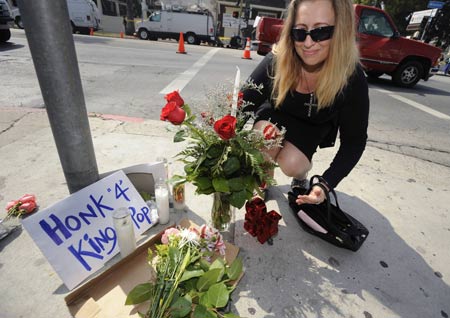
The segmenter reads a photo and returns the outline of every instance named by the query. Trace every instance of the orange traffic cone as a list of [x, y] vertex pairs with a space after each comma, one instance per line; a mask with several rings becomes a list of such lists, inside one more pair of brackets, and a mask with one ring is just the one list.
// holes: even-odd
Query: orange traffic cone
[[94, 35], [94, 31], [93, 28], [90, 28], [90, 36], [93, 36]]
[[250, 55], [250, 38], [248, 37], [247, 36], [246, 45], [242, 58], [243, 59], [250, 59], [250, 60], [252, 59]]
[[180, 32], [179, 40], [179, 44], [178, 51], [175, 53], [182, 54], [186, 54], [186, 52], [184, 46], [184, 37], [182, 32]]
[[124, 38], [124, 32], [120, 32], [120, 38]]

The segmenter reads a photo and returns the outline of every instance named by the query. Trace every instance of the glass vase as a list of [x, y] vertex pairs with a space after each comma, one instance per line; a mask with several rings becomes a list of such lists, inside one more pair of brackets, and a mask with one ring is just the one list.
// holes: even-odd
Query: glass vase
[[230, 203], [230, 194], [222, 192], [214, 192], [213, 195], [213, 203], [211, 213], [212, 226], [221, 232], [229, 230], [233, 220], [233, 215], [234, 207]]

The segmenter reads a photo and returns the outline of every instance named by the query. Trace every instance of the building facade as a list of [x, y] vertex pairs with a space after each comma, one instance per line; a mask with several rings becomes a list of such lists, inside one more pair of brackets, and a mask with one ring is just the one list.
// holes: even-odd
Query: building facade
[[242, 37], [249, 37], [254, 38], [255, 34], [253, 26], [257, 16], [266, 16], [278, 18], [281, 18], [289, 1], [271, 0], [252, 0], [230, 1], [226, 1], [218, 0], [217, 21], [217, 30], [219, 37], [222, 37], [226, 39], [238, 35]]
[[[159, 10], [165, 6], [175, 6], [182, 5], [187, 7], [197, 5], [210, 10], [216, 22], [217, 31], [218, 37], [231, 37], [238, 35], [245, 37], [249, 36], [254, 37], [253, 26], [254, 22], [257, 16], [267, 16], [281, 18], [289, 0], [243, 0], [239, 1], [235, 0], [231, 1], [223, 0], [169, 0], [165, 1], [155, 0], [133, 0], [135, 21], [139, 20], [144, 16], [145, 19], [151, 11]], [[97, 5], [100, 12], [102, 23], [102, 27], [105, 32], [113, 32], [115, 33], [123, 31], [123, 18], [127, 13], [127, 0], [93, 0]]]

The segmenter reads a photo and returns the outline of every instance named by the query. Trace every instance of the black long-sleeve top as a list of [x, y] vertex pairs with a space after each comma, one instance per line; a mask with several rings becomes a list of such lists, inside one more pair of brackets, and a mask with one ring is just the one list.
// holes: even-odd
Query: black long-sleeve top
[[[314, 138], [314, 148], [334, 146], [337, 131], [339, 131], [340, 141], [340, 146], [328, 169], [323, 173], [323, 177], [332, 188], [336, 187], [340, 181], [350, 173], [361, 157], [366, 145], [369, 109], [368, 85], [362, 68], [358, 66], [355, 72], [350, 78], [346, 86], [337, 96], [333, 105], [315, 112], [311, 115], [304, 103], [309, 101], [309, 95], [296, 92], [289, 92], [277, 111], [288, 115], [290, 125], [295, 127], [286, 126], [287, 132], [298, 130], [301, 125], [311, 132], [308, 138]], [[262, 94], [252, 89], [244, 90], [244, 100], [253, 104], [246, 107], [245, 111], [253, 111], [257, 113], [264, 107], [274, 107], [274, 103], [271, 97], [273, 66], [273, 54], [269, 53], [257, 67], [250, 76], [255, 84], [263, 84]]]

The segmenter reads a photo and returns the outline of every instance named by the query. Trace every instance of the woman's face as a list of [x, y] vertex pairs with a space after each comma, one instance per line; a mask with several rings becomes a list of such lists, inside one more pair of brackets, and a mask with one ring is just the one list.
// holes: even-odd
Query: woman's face
[[[310, 31], [318, 27], [333, 26], [335, 22], [335, 14], [330, 0], [308, 0], [300, 3], [298, 7], [295, 19], [294, 28], [304, 29]], [[329, 53], [331, 39], [318, 42], [313, 41], [309, 34], [303, 42], [294, 41], [295, 49], [297, 53], [301, 58], [305, 65], [306, 69], [314, 70], [321, 67], [323, 63], [328, 57]]]

